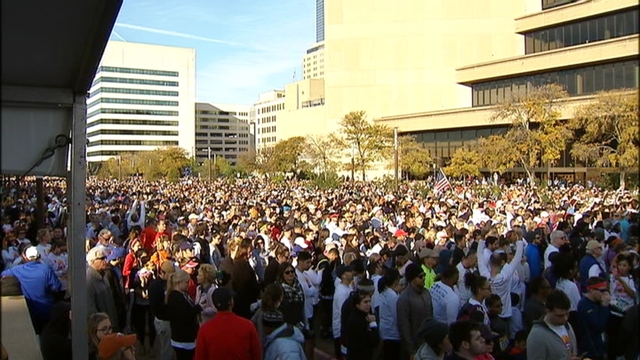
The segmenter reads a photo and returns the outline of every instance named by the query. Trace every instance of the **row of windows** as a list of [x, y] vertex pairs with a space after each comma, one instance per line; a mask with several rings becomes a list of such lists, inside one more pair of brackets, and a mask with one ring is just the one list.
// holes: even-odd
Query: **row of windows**
[[156, 120], [146, 120], [124, 119], [98, 119], [87, 124], [89, 127], [97, 125], [106, 124], [131, 125], [144, 125], [167, 126], [178, 126], [180, 122], [176, 121]]
[[639, 70], [638, 61], [631, 61], [618, 62], [545, 73], [496, 81], [483, 82], [472, 85], [472, 106], [494, 105], [508, 99], [513, 93], [527, 91], [535, 87], [551, 83], [555, 83], [564, 87], [570, 96], [577, 96], [590, 95], [602, 91], [629, 88], [638, 88], [639, 82]]
[[323, 106], [325, 103], [325, 99], [323, 98], [319, 99], [318, 99], [302, 102], [302, 108], [314, 107], [319, 106]]
[[137, 74], [148, 75], [179, 77], [179, 72], [172, 71], [154, 70], [145, 69], [129, 68], [103, 66], [98, 68], [98, 72], [113, 72], [118, 73]]
[[88, 157], [105, 156], [117, 156], [121, 154], [127, 153], [131, 152], [129, 150], [115, 151], [111, 150], [111, 151], [100, 150], [102, 151], [88, 151], [87, 154]]
[[[220, 140], [210, 140], [208, 143], [207, 140], [202, 140], [198, 139], [197, 141], [196, 139], [196, 144], [203, 144], [224, 145], [222, 144], [231, 145], [239, 145], [237, 144], [243, 145], [247, 145], [250, 143], [246, 140], [224, 140], [226, 141]], [[198, 136], [197, 133], [196, 136]]]
[[525, 53], [528, 54], [541, 52], [614, 38], [626, 36], [638, 33], [638, 9], [632, 9], [610, 14], [601, 17], [578, 21], [551, 28], [525, 33]]
[[197, 114], [206, 115], [214, 115], [235, 116], [247, 116], [250, 114], [247, 112], [243, 112], [225, 111], [205, 110], [197, 110]]
[[161, 130], [141, 130], [119, 129], [101, 129], [87, 133], [87, 137], [90, 137], [100, 135], [131, 135], [154, 136], [179, 136], [179, 131]]
[[131, 94], [140, 95], [146, 95], [167, 96], [171, 96], [175, 97], [180, 95], [178, 91], [149, 90], [141, 89], [113, 88], [111, 87], [102, 87], [96, 89], [96, 91], [90, 93], [90, 98], [102, 92], [107, 93]]
[[247, 124], [248, 120], [233, 118], [235, 119], [223, 118], [203, 118], [199, 117], [196, 119], [197, 123], [231, 123], [231, 120], [233, 120], [233, 123], [240, 123]]
[[261, 143], [269, 143], [276, 142], [276, 137], [274, 136], [272, 137], [265, 137], [261, 138]]
[[241, 134], [230, 132], [232, 133], [210, 133], [209, 136], [212, 137], [223, 138], [221, 137], [228, 138], [248, 138], [249, 136], [249, 134]]
[[577, 0], [542, 0], [542, 9], [544, 10], [560, 6], [574, 2], [579, 1]]
[[211, 150], [213, 156], [213, 153], [228, 152], [244, 152], [248, 151], [248, 148], [240, 147], [242, 148], [231, 147], [233, 148], [226, 148], [216, 147], [214, 148], [198, 148], [197, 151], [207, 152], [207, 158], [208, 156], [209, 149]]
[[117, 77], [100, 77], [95, 79], [92, 85], [92, 87], [102, 82], [116, 83], [135, 84], [144, 85], [167, 86], [177, 87], [180, 83], [176, 81], [148, 80], [144, 79], [116, 78]]
[[87, 106], [88, 108], [96, 105], [102, 103], [128, 104], [140, 105], [161, 106], [178, 106], [179, 102], [175, 101], [155, 100], [131, 99], [107, 98], [100, 98], [93, 102]]
[[89, 147], [93, 146], [110, 145], [133, 146], [178, 146], [179, 142], [177, 141], [172, 141], [150, 140], [98, 140], [89, 143]]
[[103, 113], [106, 114], [116, 114], [139, 115], [146, 115], [169, 116], [178, 116], [178, 111], [153, 110], [128, 109], [119, 109], [101, 108], [103, 109], [98, 109], [92, 112], [87, 114], [87, 118]]
[[198, 125], [197, 128], [199, 130], [232, 130], [249, 131], [249, 127], [247, 126], [243, 126], [223, 125]]
[[276, 122], [277, 118], [277, 116], [275, 115], [271, 116], [269, 116], [261, 118], [258, 118], [258, 124], [264, 124], [269, 123]]
[[263, 107], [264, 108], [259, 108], [257, 114], [261, 114], [278, 111], [283, 110], [284, 110], [284, 103], [280, 104], [277, 104], [269, 106]]

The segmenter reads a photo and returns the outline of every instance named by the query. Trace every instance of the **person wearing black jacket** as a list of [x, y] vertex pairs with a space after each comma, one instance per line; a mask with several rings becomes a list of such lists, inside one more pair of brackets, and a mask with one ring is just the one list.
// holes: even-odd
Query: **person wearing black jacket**
[[171, 347], [171, 331], [169, 319], [166, 309], [165, 292], [169, 275], [175, 273], [175, 268], [173, 262], [169, 260], [165, 260], [161, 265], [159, 269], [157, 278], [153, 280], [149, 286], [148, 293], [150, 310], [154, 318], [154, 326], [156, 330], [156, 339], [158, 360], [173, 360], [173, 351]]
[[348, 339], [347, 346], [347, 360], [359, 360], [372, 359], [375, 350], [379, 342], [379, 338], [376, 320], [375, 316], [370, 313], [371, 309], [371, 294], [364, 291], [358, 291], [351, 296], [351, 305], [354, 309], [351, 313], [347, 322], [347, 330], [346, 334]]
[[357, 286], [357, 289], [351, 293], [347, 299], [343, 304], [341, 310], [341, 334], [347, 334], [347, 336], [342, 336], [342, 341], [343, 345], [348, 347], [350, 340], [348, 336], [348, 330], [349, 322], [353, 313], [355, 313], [357, 309], [356, 303], [355, 301], [359, 294], [368, 294], [370, 298], [375, 290], [373, 281], [365, 278], [360, 281]]
[[322, 271], [322, 278], [319, 291], [319, 310], [321, 334], [324, 337], [328, 339], [334, 339], [331, 333], [332, 329], [332, 311], [333, 297], [335, 290], [335, 271], [337, 267], [341, 263], [338, 249], [334, 247], [327, 252], [327, 257], [318, 263], [318, 271]]
[[166, 313], [169, 319], [171, 331], [171, 343], [176, 355], [176, 360], [192, 360], [195, 352], [195, 343], [199, 327], [198, 316], [202, 310], [201, 306], [193, 302], [187, 293], [187, 289], [189, 285], [189, 275], [183, 270], [178, 270], [169, 276], [167, 282]]
[[70, 318], [71, 304], [67, 302], [59, 302], [52, 308], [50, 320], [45, 326], [40, 336], [40, 346], [42, 355], [44, 360], [67, 360], [72, 358], [71, 329], [71, 320]]
[[233, 261], [234, 261], [233, 271], [231, 275], [232, 289], [235, 292], [233, 312], [237, 315], [251, 320], [252, 314], [250, 306], [257, 301], [260, 295], [260, 286], [256, 277], [256, 274], [248, 260], [250, 255], [251, 240], [246, 239], [239, 245]]

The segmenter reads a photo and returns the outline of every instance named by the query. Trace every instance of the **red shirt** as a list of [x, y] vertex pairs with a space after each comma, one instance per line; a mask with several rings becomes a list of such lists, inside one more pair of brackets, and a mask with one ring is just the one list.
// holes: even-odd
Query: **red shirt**
[[147, 226], [142, 232], [140, 236], [141, 246], [149, 251], [153, 251], [154, 247], [153, 245], [156, 239], [157, 232], [155, 227], [151, 226]]
[[262, 356], [262, 351], [257, 332], [252, 322], [227, 311], [221, 311], [213, 318], [202, 325], [199, 330], [196, 342], [195, 356], [194, 360], [224, 359], [235, 360], [261, 360]]

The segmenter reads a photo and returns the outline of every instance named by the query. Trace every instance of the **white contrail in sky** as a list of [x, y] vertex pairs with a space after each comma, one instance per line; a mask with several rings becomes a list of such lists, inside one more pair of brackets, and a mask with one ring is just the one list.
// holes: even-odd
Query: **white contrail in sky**
[[217, 39], [199, 36], [191, 34], [159, 29], [129, 24], [123, 23], [116, 23], [115, 26], [125, 28], [153, 33], [161, 34], [169, 36], [179, 37], [197, 40], [209, 42], [229, 45], [234, 46], [246, 46], [235, 42]]

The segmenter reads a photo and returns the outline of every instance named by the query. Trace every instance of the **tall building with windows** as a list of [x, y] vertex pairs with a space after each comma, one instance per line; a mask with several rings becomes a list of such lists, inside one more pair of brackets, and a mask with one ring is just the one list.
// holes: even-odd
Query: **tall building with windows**
[[324, 11], [325, 9], [324, 0], [316, 0], [316, 42], [320, 42], [324, 41], [325, 33], [325, 24]]
[[[446, 165], [455, 150], [482, 137], [505, 129], [507, 124], [490, 121], [493, 105], [514, 91], [548, 83], [558, 83], [566, 88], [570, 96], [563, 117], [570, 118], [576, 105], [591, 101], [597, 91], [638, 87], [638, 4], [636, 0], [454, 0], [443, 2], [412, 0], [395, 3], [382, 0], [337, 0], [326, 2], [324, 8], [325, 21], [323, 95], [322, 107], [289, 107], [289, 98], [304, 95], [298, 86], [286, 86], [287, 107], [278, 120], [278, 139], [339, 131], [339, 120], [350, 111], [365, 110], [371, 119], [398, 129], [402, 133], [415, 135], [426, 144], [440, 165]], [[549, 172], [560, 174], [586, 171], [566, 154]]]
[[303, 80], [310, 79], [318, 79], [324, 77], [324, 42], [314, 44], [311, 48], [307, 50], [303, 58]]
[[217, 157], [222, 157], [232, 165], [236, 165], [240, 154], [247, 152], [253, 147], [250, 131], [249, 117], [250, 115], [250, 106], [246, 105], [233, 105], [200, 103], [196, 103], [196, 115], [195, 150], [197, 162], [202, 162], [208, 158], [214, 159]]
[[255, 147], [257, 149], [274, 146], [278, 140], [276, 135], [278, 119], [280, 115], [284, 110], [285, 106], [285, 90], [273, 90], [260, 94], [259, 101], [254, 104], [255, 116], [255, 138], [256, 142]]
[[89, 162], [103, 161], [122, 153], [153, 150], [159, 147], [172, 146], [179, 146], [192, 153], [195, 143], [195, 109], [195, 49], [114, 41], [109, 41], [87, 98], [87, 135], [89, 142], [87, 148], [87, 158]]

